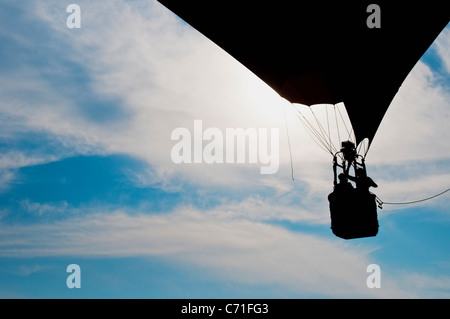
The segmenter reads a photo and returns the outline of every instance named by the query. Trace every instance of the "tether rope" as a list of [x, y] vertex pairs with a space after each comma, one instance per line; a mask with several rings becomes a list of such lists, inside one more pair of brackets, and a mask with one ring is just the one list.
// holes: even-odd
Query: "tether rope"
[[417, 203], [427, 201], [442, 195], [449, 191], [450, 191], [450, 188], [449, 188], [444, 191], [437, 194], [423, 199], [411, 201], [403, 202], [383, 202], [377, 195], [376, 198], [380, 208], [382, 208], [383, 203], [384, 204], [393, 205], [404, 205]]

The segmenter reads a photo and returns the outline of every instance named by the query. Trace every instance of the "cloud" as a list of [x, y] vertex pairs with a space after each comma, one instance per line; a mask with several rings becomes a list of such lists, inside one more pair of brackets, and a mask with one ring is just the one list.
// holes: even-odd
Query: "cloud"
[[8, 189], [10, 185], [11, 182], [15, 179], [15, 175], [12, 171], [8, 170], [0, 170], [0, 193]]
[[450, 116], [448, 109], [448, 100], [449, 96], [448, 83], [444, 86], [436, 81], [432, 70], [422, 62], [418, 63], [403, 84], [387, 112], [374, 139], [368, 158], [375, 164], [384, 164], [400, 162], [430, 161], [450, 158], [449, 150], [446, 144], [450, 136], [447, 126]]
[[[205, 125], [222, 129], [229, 127], [280, 127], [284, 133], [283, 110], [288, 109], [285, 101], [231, 57], [197, 32], [179, 20], [169, 11], [155, 1], [126, 3], [114, 0], [106, 6], [101, 3], [81, 2], [83, 24], [81, 29], [68, 29], [65, 25], [65, 5], [58, 2], [41, 2], [30, 4], [33, 10], [23, 12], [29, 23], [39, 26], [52, 41], [33, 40], [17, 31], [9, 35], [17, 46], [47, 53], [39, 59], [28, 61], [2, 77], [3, 92], [2, 112], [16, 117], [17, 127], [44, 130], [74, 143], [81, 151], [87, 147], [105, 152], [125, 152], [145, 159], [155, 168], [157, 173], [169, 179], [180, 175], [201, 185], [225, 185], [229, 179], [235, 184], [247, 185], [248, 177], [253, 168], [233, 166], [221, 167], [171, 165], [170, 152], [174, 143], [170, 140], [171, 131], [178, 127], [192, 127], [194, 119], [202, 119]], [[446, 136], [448, 90], [433, 83], [433, 73], [425, 64], [419, 63], [403, 85], [382, 123], [369, 155], [372, 164], [389, 163], [427, 157], [431, 159], [447, 157]], [[308, 179], [308, 172], [301, 167], [309, 162], [324, 163], [329, 159], [310, 139], [293, 115], [288, 111], [288, 127], [290, 131], [295, 172], [299, 179]], [[282, 133], [280, 179], [289, 175], [289, 154], [285, 137]], [[94, 122], [88, 115], [97, 112], [106, 116], [113, 111], [120, 117], [104, 126], [97, 115]], [[445, 57], [448, 32], [444, 32], [436, 43], [441, 57]], [[76, 96], [85, 95], [84, 90], [97, 97], [97, 104], [86, 106], [84, 100]], [[322, 175], [308, 182], [313, 188], [324, 179]], [[320, 174], [320, 168], [316, 166], [313, 171]]]
[[366, 269], [369, 264], [371, 249], [346, 244], [300, 233], [292, 232], [282, 228], [240, 218], [232, 218], [224, 212], [216, 211], [201, 212], [194, 209], [182, 209], [172, 214], [164, 215], [139, 215], [131, 216], [120, 211], [94, 214], [86, 218], [73, 218], [52, 224], [46, 224], [23, 226], [18, 225], [2, 227], [0, 253], [1, 257], [67, 256], [123, 257], [128, 256], [151, 256], [182, 263], [187, 266], [191, 265], [205, 270], [226, 281], [233, 281], [252, 285], [267, 284], [282, 287], [294, 294], [322, 294], [326, 296], [375, 296], [379, 293], [384, 296], [409, 295], [394, 286], [388, 287], [381, 293], [368, 289], [366, 285]]
[[426, 296], [430, 298], [439, 298], [448, 299], [450, 296], [450, 276], [432, 276], [416, 273], [411, 273], [411, 274], [399, 276], [401, 281], [404, 286], [412, 291], [420, 291]]
[[[46, 136], [41, 142], [55, 141], [52, 148], [37, 148], [32, 151], [24, 147], [5, 152], [0, 159], [0, 189], [6, 189], [14, 177], [14, 169], [82, 154], [104, 154], [123, 153], [145, 160], [151, 169], [128, 173], [128, 177], [139, 187], [155, 186], [169, 192], [193, 190], [193, 194], [208, 202], [213, 194], [220, 203], [213, 208], [201, 210], [183, 202], [170, 214], [129, 213], [128, 209], [109, 210], [103, 206], [93, 209], [73, 208], [65, 202], [55, 203], [21, 202], [23, 208], [38, 215], [58, 215], [70, 211], [69, 218], [47, 223], [4, 225], [0, 228], [0, 255], [6, 257], [75, 255], [104, 257], [151, 256], [195, 266], [217, 274], [221, 279], [256, 284], [275, 284], [301, 295], [409, 297], [422, 294], [404, 289], [405, 283], [383, 274], [383, 290], [370, 290], [365, 285], [367, 265], [374, 262], [370, 252], [377, 248], [340, 242], [289, 230], [269, 223], [277, 220], [324, 228], [329, 221], [326, 196], [331, 189], [332, 170], [329, 156], [317, 147], [289, 110], [289, 104], [231, 57], [154, 1], [114, 1], [78, 2], [82, 9], [82, 28], [70, 30], [65, 25], [65, 4], [58, 1], [24, 3], [9, 3], [20, 12], [20, 20], [11, 19], [2, 35], [7, 37], [16, 52], [35, 52], [32, 56], [17, 54], [7, 69], [3, 64], [0, 79], [0, 133], [13, 145], [15, 141], [39, 133]], [[436, 80], [434, 70], [420, 61], [401, 88], [380, 127], [368, 157], [369, 172], [375, 172], [383, 199], [414, 199], [419, 191], [443, 187], [448, 179], [448, 97], [448, 87]], [[285, 130], [283, 113], [285, 109], [291, 142], [295, 181], [291, 181], [288, 145], [285, 135], [280, 134], [280, 169], [277, 175], [265, 176], [259, 175], [259, 165], [176, 165], [171, 162], [171, 132], [178, 127], [192, 128], [195, 119], [202, 119], [205, 127], [216, 127], [224, 131], [228, 127], [279, 127], [282, 134]], [[439, 54], [447, 64], [448, 32], [437, 43]], [[25, 30], [33, 28], [43, 31], [30, 38]], [[411, 164], [420, 160], [429, 175], [418, 172], [423, 168]], [[434, 282], [430, 276], [418, 287]], [[399, 166], [409, 168], [396, 175]]]
[[439, 55], [446, 68], [447, 73], [450, 73], [450, 53], [448, 49], [450, 46], [450, 27], [447, 26], [442, 32], [441, 34], [435, 42], [435, 45]]
[[[376, 182], [384, 186], [378, 190], [374, 190], [383, 201], [400, 203], [419, 200], [428, 198], [440, 193], [449, 188], [449, 184], [450, 174], [445, 172], [438, 172], [428, 175], [420, 171], [412, 169], [406, 173], [397, 175], [397, 179], [387, 174], [379, 174], [387, 176], [386, 179], [380, 179]], [[423, 201], [425, 202], [415, 204], [415, 206], [433, 206], [440, 209], [444, 213], [448, 214], [448, 210], [446, 209], [448, 200], [448, 193], [440, 197], [436, 198], [431, 201]], [[383, 206], [388, 210], [405, 208], [406, 207], [401, 205], [399, 206]]]
[[323, 225], [329, 223], [329, 214], [326, 205], [321, 214], [319, 210], [310, 210], [306, 209], [300, 205], [291, 202], [285, 197], [280, 198], [279, 203], [275, 204], [272, 198], [266, 200], [258, 196], [234, 202], [230, 201], [215, 208], [230, 218], [243, 218], [256, 221], [288, 221], [296, 223], [301, 223], [315, 225]]
[[[98, 258], [149, 257], [156, 258], [163, 262], [181, 264], [187, 272], [191, 267], [213, 276], [219, 282], [231, 282], [254, 286], [263, 285], [284, 291], [285, 296], [297, 296], [402, 298], [433, 297], [441, 298], [448, 296], [445, 284], [449, 279], [445, 274], [432, 275], [392, 267], [388, 261], [378, 260], [375, 256], [382, 247], [362, 242], [351, 242], [336, 240], [294, 231], [266, 222], [274, 219], [295, 221], [295, 216], [287, 212], [282, 216], [283, 207], [264, 207], [261, 200], [251, 199], [235, 204], [227, 204], [203, 211], [192, 207], [180, 207], [170, 214], [150, 214], [142, 211], [130, 214], [129, 209], [106, 210], [96, 206], [87, 216], [80, 208], [73, 208], [62, 202], [61, 207], [39, 206], [34, 203], [24, 203], [34, 211], [42, 208], [46, 213], [66, 211], [67, 218], [52, 222], [47, 221], [30, 224], [2, 224], [0, 228], [0, 258], [28, 258], [58, 256]], [[369, 289], [365, 283], [368, 277], [367, 266], [373, 262], [381, 266], [381, 289]], [[30, 266], [21, 272], [31, 271], [40, 269]], [[303, 216], [307, 224], [310, 216]]]
[[[448, 123], [450, 119], [450, 113], [448, 108], [449, 92], [448, 69], [436, 69], [436, 65], [447, 65], [450, 33], [448, 26], [440, 35], [429, 50], [429, 54], [426, 61], [432, 62], [428, 65], [423, 61], [419, 61], [403, 83], [381, 123], [370, 150], [367, 159], [368, 169], [380, 187], [374, 191], [386, 202], [399, 202], [412, 201], [428, 197], [441, 192], [448, 188], [449, 172], [448, 160], [450, 156], [448, 145], [450, 134]], [[419, 204], [428, 206], [432, 205], [444, 212], [448, 196], [445, 195], [432, 201]], [[387, 210], [408, 207], [406, 206], [384, 206]], [[437, 51], [438, 55], [433, 55], [433, 50]]]
[[53, 268], [54, 267], [47, 265], [43, 265], [35, 264], [33, 265], [21, 265], [15, 270], [15, 274], [17, 274], [21, 276], [27, 276], [44, 271], [45, 270]]
[[51, 214], [62, 214], [67, 212], [69, 207], [68, 203], [64, 201], [62, 203], [54, 204], [45, 204], [33, 202], [27, 199], [19, 201], [19, 204], [20, 208], [25, 210], [29, 213], [40, 216]]
[[[41, 25], [61, 45], [48, 47], [49, 55], [62, 54], [50, 63], [44, 59], [44, 65], [50, 64], [54, 70], [51, 76], [37, 64], [29, 64], [3, 81], [7, 84], [3, 93], [14, 98], [4, 103], [1, 110], [17, 118], [18, 127], [47, 131], [64, 140], [80, 153], [94, 150], [99, 153], [126, 153], [146, 160], [154, 169], [152, 176], [168, 189], [175, 187], [181, 182], [196, 184], [202, 187], [238, 185], [242, 188], [258, 187], [262, 184], [279, 192], [294, 189], [286, 182], [290, 177], [290, 163], [286, 134], [280, 134], [280, 170], [278, 174], [269, 178], [258, 176], [258, 167], [250, 165], [176, 165], [171, 162], [170, 153], [175, 142], [170, 140], [171, 132], [178, 127], [192, 128], [195, 119], [202, 119], [205, 127], [216, 127], [223, 130], [228, 127], [280, 127], [280, 133], [285, 133], [283, 112], [286, 112], [296, 179], [306, 182], [311, 196], [330, 191], [330, 171], [329, 156], [316, 146], [290, 111], [288, 103], [231, 57], [197, 32], [179, 20], [169, 11], [154, 1], [126, 3], [113, 1], [106, 7], [98, 3], [81, 2], [83, 25], [81, 29], [69, 29], [64, 25], [65, 5], [45, 2], [34, 3], [32, 22]], [[420, 62], [405, 82], [384, 119], [369, 154], [369, 165], [383, 165], [406, 161], [447, 158], [446, 135], [448, 91], [434, 83], [432, 70]], [[75, 95], [84, 93], [80, 90], [87, 90], [97, 97], [98, 103], [88, 107]], [[105, 124], [96, 117], [85, 116], [90, 113], [108, 114], [117, 111], [119, 117]], [[16, 42], [23, 46], [40, 46], [36, 42], [16, 36]], [[440, 37], [437, 45], [443, 53], [448, 32]], [[60, 150], [55, 150], [55, 157], [67, 156]], [[77, 81], [77, 71], [85, 83]], [[61, 77], [67, 81], [55, 81]], [[29, 95], [21, 94], [28, 89]]]
[[[241, 177], [244, 170], [237, 166], [216, 169], [215, 178], [211, 179], [209, 167], [197, 168], [171, 165], [170, 152], [174, 143], [170, 140], [171, 131], [180, 126], [190, 128], [195, 119], [202, 119], [206, 125], [223, 129], [227, 127], [274, 127], [271, 117], [279, 112], [267, 106], [272, 101], [281, 101], [275, 93], [232, 58], [194, 30], [176, 18], [173, 14], [156, 2], [140, 2], [126, 3], [114, 1], [105, 6], [88, 2], [81, 2], [83, 27], [78, 30], [68, 29], [61, 19], [54, 19], [65, 9], [63, 5], [44, 2], [30, 4], [34, 8], [22, 14], [29, 19], [30, 24], [38, 25], [52, 41], [41, 39], [31, 40], [22, 36], [10, 36], [13, 43], [20, 49], [33, 50], [41, 54], [37, 60], [25, 61], [4, 76], [2, 112], [9, 117], [14, 117], [18, 127], [24, 130], [43, 130], [73, 143], [81, 151], [85, 148], [95, 148], [100, 152], [124, 152], [145, 159], [161, 174], [173, 176], [182, 175], [201, 184], [212, 183], [224, 184], [230, 178], [243, 183], [246, 179]], [[117, 114], [106, 126], [103, 118], [108, 118], [111, 112]], [[264, 94], [253, 100], [247, 96], [253, 92]]]

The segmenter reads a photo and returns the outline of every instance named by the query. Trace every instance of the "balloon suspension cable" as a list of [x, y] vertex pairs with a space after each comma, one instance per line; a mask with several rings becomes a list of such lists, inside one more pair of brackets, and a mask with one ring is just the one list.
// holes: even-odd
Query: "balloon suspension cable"
[[297, 117], [301, 122], [310, 136], [313, 141], [322, 149], [327, 152], [333, 155], [333, 150], [330, 146], [330, 144], [326, 142], [326, 138], [324, 138], [320, 131], [312, 124], [310, 123], [303, 113], [298, 110], [294, 105], [295, 104], [291, 103], [291, 106], [295, 113]]
[[287, 137], [289, 152], [290, 158], [291, 176], [292, 180], [294, 180], [294, 176], [293, 165], [292, 155], [290, 139], [288, 128], [288, 126], [286, 114], [285, 109], [283, 113], [284, 115], [285, 125]]
[[[322, 149], [334, 156], [338, 152], [340, 148], [339, 146], [345, 137], [354, 144], [356, 144], [353, 128], [344, 115], [339, 104], [331, 104], [325, 107], [324, 113], [317, 114], [313, 106], [309, 106], [306, 112], [299, 109], [291, 102], [291, 106], [298, 118], [314, 142]], [[364, 156], [365, 157], [367, 150], [366, 148]], [[328, 106], [333, 107], [330, 110]], [[339, 139], [336, 142], [335, 138]]]
[[332, 137], [327, 138], [327, 134], [325, 130], [320, 122], [312, 108], [310, 107], [309, 109], [315, 120], [316, 124], [320, 131], [319, 135], [326, 145], [327, 150], [332, 154], [337, 151], [337, 150], [332, 143], [331, 138]]
[[[357, 148], [357, 153], [364, 158], [365, 158], [367, 154], [369, 149], [368, 144], [365, 140], [364, 140], [360, 142]], [[361, 152], [362, 151], [364, 152]]]
[[356, 144], [351, 137], [352, 137], [353, 129], [353, 127], [351, 127], [351, 130], [349, 130], [346, 124], [343, 116], [339, 108], [338, 107], [338, 112], [342, 122], [344, 125], [346, 131], [348, 135], [347, 140], [349, 140], [355, 143]]
[[442, 195], [449, 191], [450, 191], [450, 188], [447, 189], [437, 194], [423, 199], [411, 201], [403, 202], [384, 202], [377, 196], [376, 195], [376, 200], [378, 204], [378, 206], [381, 210], [383, 204], [394, 205], [402, 205], [413, 204], [422, 202], [427, 201]]
[[335, 120], [337, 129], [338, 139], [340, 141], [341, 141], [340, 132], [337, 118], [336, 109], [336, 105], [333, 105], [334, 113]]

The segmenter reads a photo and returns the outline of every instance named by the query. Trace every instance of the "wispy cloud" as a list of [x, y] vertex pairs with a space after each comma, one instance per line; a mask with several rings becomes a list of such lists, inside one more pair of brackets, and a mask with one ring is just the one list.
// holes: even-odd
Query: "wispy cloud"
[[450, 296], [450, 276], [432, 276], [416, 273], [409, 273], [411, 274], [399, 276], [399, 281], [401, 281], [404, 287], [412, 291], [419, 291], [428, 298], [443, 298], [448, 299]]
[[380, 163], [384, 165], [391, 163], [403, 162], [430, 161], [450, 158], [449, 149], [447, 143], [450, 134], [447, 128], [447, 124], [450, 116], [448, 109], [448, 100], [449, 96], [448, 83], [444, 87], [440, 81], [436, 81], [433, 71], [424, 62], [419, 62], [403, 84], [393, 101], [381, 124], [373, 143], [368, 158], [376, 164]]
[[443, 31], [440, 37], [436, 40], [435, 45], [442, 61], [446, 67], [447, 74], [448, 73], [450, 73], [450, 54], [448, 49], [450, 46], [450, 28], [447, 26]]
[[[10, 98], [3, 102], [2, 111], [9, 116], [15, 116], [19, 127], [33, 129], [43, 129], [56, 135], [70, 137], [78, 142], [78, 146], [91, 145], [109, 152], [126, 152], [144, 158], [159, 171], [184, 175], [201, 183], [212, 181], [207, 167], [202, 174], [200, 169], [191, 175], [192, 167], [170, 166], [170, 151], [173, 144], [170, 138], [171, 131], [177, 127], [191, 127], [194, 120], [200, 118], [208, 125], [221, 128], [230, 127], [269, 127], [280, 124], [269, 119], [279, 112], [274, 106], [267, 115], [267, 105], [271, 102], [282, 102], [274, 92], [234, 60], [197, 32], [179, 21], [173, 14], [155, 2], [123, 3], [118, 1], [108, 5], [108, 14], [104, 14], [104, 7], [90, 3], [80, 4], [83, 9], [83, 27], [79, 30], [70, 30], [55, 16], [60, 16], [61, 6], [48, 3], [33, 3], [33, 23], [38, 24], [62, 45], [45, 47], [39, 39], [28, 44], [13, 40], [16, 45], [28, 48], [37, 47], [39, 51], [47, 51], [38, 64], [28, 63], [25, 69], [15, 71], [4, 78], [5, 83], [3, 95]], [[246, 181], [241, 176], [244, 170], [237, 166], [224, 168], [223, 174], [215, 173], [217, 183], [224, 183], [223, 179], [232, 177], [239, 181]], [[99, 120], [93, 122], [85, 113], [95, 114], [100, 112], [104, 118], [118, 109], [125, 110], [120, 119], [105, 125]], [[110, 105], [89, 104], [82, 98], [87, 91], [94, 92], [97, 99], [111, 101]], [[255, 100], [249, 100], [248, 92], [266, 92], [263, 97], [254, 94]], [[43, 71], [43, 65], [50, 64], [52, 72]]]
[[[0, 253], [2, 257], [11, 256], [21, 257], [32, 256], [94, 256], [99, 257], [152, 256], [202, 268], [224, 280], [229, 280], [251, 284], [267, 284], [283, 287], [295, 294], [322, 294], [332, 296], [376, 296], [379, 292], [368, 289], [366, 285], [366, 268], [371, 263], [369, 254], [371, 249], [349, 245], [309, 235], [288, 231], [282, 228], [239, 218], [231, 218], [224, 212], [200, 212], [193, 209], [184, 209], [172, 214], [155, 216], [143, 215], [130, 216], [119, 211], [92, 215], [87, 218], [76, 218], [61, 222], [29, 226], [12, 226], [2, 227]], [[409, 293], [400, 290], [391, 284], [383, 291], [382, 296], [409, 296]]]
[[[171, 131], [177, 127], [192, 127], [194, 120], [200, 118], [209, 126], [221, 128], [230, 127], [280, 127], [284, 133], [283, 114], [287, 107], [286, 102], [248, 71], [196, 31], [181, 22], [170, 12], [154, 1], [130, 3], [116, 1], [108, 5], [108, 14], [104, 14], [104, 6], [87, 2], [80, 4], [83, 9], [83, 27], [77, 31], [65, 27], [61, 4], [33, 3], [33, 22], [42, 24], [62, 45], [47, 48], [52, 54], [61, 53], [63, 57], [52, 62], [56, 71], [65, 74], [75, 72], [69, 82], [49, 83], [49, 76], [44, 77], [39, 65], [31, 65], [8, 79], [6, 88], [14, 98], [1, 109], [8, 114], [22, 119], [19, 126], [45, 130], [68, 140], [81, 152], [85, 149], [95, 149], [99, 152], [124, 152], [147, 160], [155, 169], [153, 174], [168, 187], [173, 177], [200, 185], [237, 185], [248, 188], [260, 183], [261, 177], [251, 173], [257, 167], [230, 165], [174, 165], [169, 158], [173, 143], [170, 139]], [[448, 90], [434, 83], [432, 70], [420, 62], [400, 90], [381, 126], [368, 157], [368, 165], [387, 165], [401, 161], [448, 158], [446, 143], [448, 133], [446, 129]], [[330, 174], [324, 169], [329, 158], [317, 148], [295, 118], [288, 122], [293, 148], [292, 152], [296, 178], [307, 182], [312, 192], [321, 192], [330, 190]], [[265, 181], [264, 185], [279, 189], [293, 189], [285, 180], [289, 178], [289, 154], [286, 137], [282, 135], [280, 157], [281, 166], [279, 175]], [[81, 100], [73, 99], [69, 89], [72, 85], [92, 91], [98, 96], [111, 101], [110, 105], [92, 105], [87, 109]], [[95, 114], [96, 107], [105, 116], [120, 109], [126, 110], [119, 119], [106, 125], [99, 121], [95, 122], [83, 115], [86, 111]], [[437, 44], [444, 58], [448, 32], [444, 32]], [[77, 80], [76, 72], [80, 72], [86, 83], [82, 84]], [[32, 100], [22, 93], [35, 87], [31, 92]]]
[[[156, 187], [168, 192], [191, 192], [206, 201], [217, 200], [214, 208], [198, 209], [189, 201], [179, 201], [178, 206], [169, 213], [123, 208], [73, 206], [65, 201], [46, 203], [24, 199], [18, 205], [30, 214], [39, 216], [64, 215], [64, 219], [19, 225], [3, 223], [0, 229], [0, 257], [54, 256], [151, 256], [202, 268], [225, 280], [278, 285], [300, 295], [409, 297], [421, 295], [419, 288], [427, 286], [431, 296], [438, 278], [419, 275], [417, 287], [409, 293], [405, 283], [386, 273], [381, 291], [366, 288], [366, 266], [374, 261], [372, 252], [379, 247], [338, 241], [288, 230], [273, 223], [283, 221], [317, 227], [328, 227], [329, 215], [326, 196], [332, 188], [331, 159], [315, 145], [289, 110], [287, 102], [238, 63], [155, 1], [113, 1], [79, 2], [82, 9], [82, 28], [70, 30], [65, 25], [65, 5], [59, 1], [26, 3], [7, 2], [19, 12], [20, 20], [12, 19], [1, 32], [14, 52], [35, 52], [35, 54], [17, 54], [0, 72], [0, 134], [9, 149], [0, 155], [0, 191], [8, 189], [17, 169], [82, 154], [125, 154], [144, 160], [150, 166], [125, 174], [136, 187]], [[420, 61], [403, 85], [385, 117], [369, 153], [367, 165], [380, 185], [379, 192], [383, 199], [409, 200], [426, 194], [422, 190], [440, 190], [448, 181], [449, 136], [448, 87], [436, 80], [434, 70]], [[171, 131], [178, 127], [191, 128], [195, 119], [202, 119], [205, 125], [222, 129], [229, 127], [278, 127], [285, 133], [283, 113], [285, 109], [291, 141], [295, 181], [290, 180], [290, 158], [286, 136], [280, 133], [280, 169], [277, 175], [261, 176], [256, 165], [176, 165], [171, 162], [170, 153], [174, 142], [170, 140]], [[448, 28], [436, 44], [441, 59], [448, 65]], [[35, 147], [13, 145], [40, 134]], [[34, 38], [27, 35], [26, 29], [38, 28], [42, 31]]]
[[12, 171], [3, 169], [1, 170], [0, 171], [0, 193], [5, 190], [9, 188], [10, 184], [14, 179], [15, 178], [15, 174]]

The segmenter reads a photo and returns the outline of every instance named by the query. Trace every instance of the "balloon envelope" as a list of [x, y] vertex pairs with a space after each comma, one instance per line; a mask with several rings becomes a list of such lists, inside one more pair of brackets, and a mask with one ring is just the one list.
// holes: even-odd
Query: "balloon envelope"
[[[368, 7], [373, 1], [246, 1], [158, 0], [163, 4], [239, 61], [290, 102], [311, 105], [325, 103], [344, 103], [358, 143], [367, 138], [371, 142], [382, 119], [396, 93], [409, 72], [447, 24], [449, 15], [443, 1], [408, 2], [404, 1], [377, 1], [379, 11]], [[371, 28], [373, 22], [379, 22], [380, 28]]]

